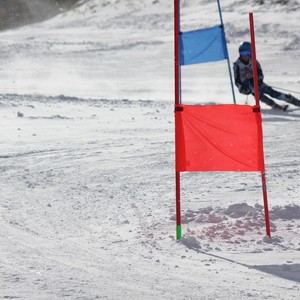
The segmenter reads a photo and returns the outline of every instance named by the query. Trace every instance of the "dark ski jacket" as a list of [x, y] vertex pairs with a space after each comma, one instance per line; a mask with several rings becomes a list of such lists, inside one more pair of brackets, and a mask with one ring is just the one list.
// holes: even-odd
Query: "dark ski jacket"
[[[234, 75], [235, 83], [239, 90], [241, 90], [241, 88], [246, 88], [249, 86], [249, 82], [252, 86], [253, 84], [253, 79], [252, 62], [252, 58], [250, 58], [248, 62], [245, 62], [240, 56], [234, 63], [233, 67], [234, 71]], [[264, 77], [262, 69], [259, 62], [257, 60], [257, 68], [259, 85], [261, 85], [263, 82]]]

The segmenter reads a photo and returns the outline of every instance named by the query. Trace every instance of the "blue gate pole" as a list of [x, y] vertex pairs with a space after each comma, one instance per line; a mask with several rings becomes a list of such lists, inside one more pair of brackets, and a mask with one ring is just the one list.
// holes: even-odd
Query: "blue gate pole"
[[222, 15], [220, 3], [220, 0], [217, 0], [219, 13], [221, 24], [221, 25], [223, 29], [223, 41], [225, 45], [226, 54], [228, 67], [229, 73], [231, 84], [232, 93], [233, 97], [233, 103], [236, 104], [236, 100], [235, 95], [233, 81], [231, 69], [229, 57], [227, 46], [225, 33], [225, 29], [224, 27]]

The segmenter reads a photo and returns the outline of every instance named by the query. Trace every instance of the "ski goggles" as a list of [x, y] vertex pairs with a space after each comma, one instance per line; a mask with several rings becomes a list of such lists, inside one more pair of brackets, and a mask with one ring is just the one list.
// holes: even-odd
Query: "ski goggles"
[[250, 56], [251, 58], [251, 51], [241, 51], [240, 54], [240, 56]]

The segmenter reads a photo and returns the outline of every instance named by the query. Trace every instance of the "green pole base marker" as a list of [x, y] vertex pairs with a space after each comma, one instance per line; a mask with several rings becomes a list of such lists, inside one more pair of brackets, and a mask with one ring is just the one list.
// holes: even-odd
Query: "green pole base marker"
[[177, 225], [176, 228], [176, 237], [177, 239], [181, 239], [182, 235], [181, 225]]

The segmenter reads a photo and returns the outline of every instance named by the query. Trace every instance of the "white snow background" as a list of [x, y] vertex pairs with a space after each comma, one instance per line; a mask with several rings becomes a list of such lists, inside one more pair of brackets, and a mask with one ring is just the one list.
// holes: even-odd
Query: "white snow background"
[[[299, 128], [300, 110], [291, 105], [288, 113], [280, 113], [262, 105], [265, 158], [272, 238], [266, 238], [260, 173], [216, 172], [182, 173], [182, 241], [175, 240], [174, 128], [173, 1], [85, 0], [72, 10], [47, 21], [0, 33], [1, 54], [0, 59], [0, 299], [241, 299], [300, 299], [300, 132]], [[237, 58], [238, 43], [250, 39], [248, 12], [254, 12], [257, 56], [264, 70], [266, 83], [300, 93], [300, 71], [300, 10], [299, 1], [290, 1], [287, 7], [270, 0], [259, 6], [253, 1], [222, 0], [221, 4], [231, 62]], [[182, 67], [183, 99], [185, 103], [233, 103], [226, 61]], [[185, 31], [213, 26], [220, 23], [216, 1], [201, 0], [181, 1], [181, 30]], [[244, 104], [247, 98], [235, 90], [238, 104]], [[254, 104], [254, 99], [248, 96], [248, 103]]]

